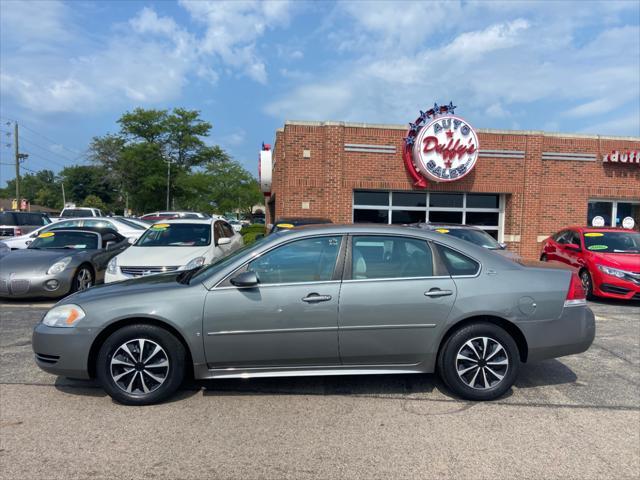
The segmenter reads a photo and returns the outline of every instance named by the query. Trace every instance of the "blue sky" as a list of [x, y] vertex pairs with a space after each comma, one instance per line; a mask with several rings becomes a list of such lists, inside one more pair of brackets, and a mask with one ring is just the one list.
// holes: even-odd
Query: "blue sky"
[[414, 119], [419, 109], [451, 100], [460, 107], [457, 112], [478, 128], [522, 129], [640, 136], [640, 3], [636, 1], [578, 2], [451, 1], [443, 2], [308, 2], [106, 1], [94, 2], [24, 1], [2, 0], [0, 7], [0, 133], [0, 186], [13, 177], [11, 136], [6, 121], [17, 120], [21, 123], [21, 151], [31, 154], [24, 167], [33, 171], [48, 167], [58, 172], [64, 165], [87, 162], [84, 156], [91, 137], [117, 131], [116, 121], [123, 112], [137, 107], [158, 108], [186, 107], [198, 110], [214, 126], [210, 142], [219, 144], [255, 174], [260, 143], [273, 141], [275, 130], [287, 120], [336, 120], [379, 123], [406, 123]]

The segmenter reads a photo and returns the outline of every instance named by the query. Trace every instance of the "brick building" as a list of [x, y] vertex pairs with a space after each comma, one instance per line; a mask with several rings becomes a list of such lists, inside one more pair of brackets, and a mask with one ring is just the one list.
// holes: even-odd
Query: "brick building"
[[407, 127], [399, 125], [378, 125], [353, 123], [288, 121], [276, 134], [273, 156], [271, 196], [267, 198], [267, 224], [285, 216], [327, 217], [336, 223], [366, 222], [405, 223], [420, 221], [465, 223], [479, 225], [510, 248], [527, 258], [537, 258], [541, 241], [565, 225], [590, 224], [594, 216], [602, 216], [607, 225], [619, 226], [623, 218], [632, 216], [636, 230], [640, 224], [640, 138], [551, 133], [532, 131], [478, 130], [479, 150], [475, 167], [463, 178], [445, 183], [428, 182], [426, 188], [418, 188], [405, 166], [402, 155]]

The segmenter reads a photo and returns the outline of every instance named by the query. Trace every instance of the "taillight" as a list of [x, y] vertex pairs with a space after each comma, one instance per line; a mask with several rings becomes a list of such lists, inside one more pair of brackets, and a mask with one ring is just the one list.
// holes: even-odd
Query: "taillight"
[[21, 228], [14, 228], [14, 235], [16, 236], [18, 236], [22, 235], [22, 232]]
[[571, 279], [569, 287], [564, 305], [565, 307], [570, 306], [586, 305], [586, 293], [582, 283], [579, 277], [576, 273], [572, 273]]

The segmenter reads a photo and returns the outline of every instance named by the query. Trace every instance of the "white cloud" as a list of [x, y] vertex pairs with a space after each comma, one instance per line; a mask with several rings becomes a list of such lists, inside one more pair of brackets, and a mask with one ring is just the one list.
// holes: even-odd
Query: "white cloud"
[[640, 137], [640, 112], [635, 112], [627, 115], [607, 117], [599, 122], [592, 124], [584, 128], [583, 132], [587, 133], [607, 135], [619, 135]]
[[[630, 109], [637, 111], [640, 101], [640, 30], [637, 25], [620, 26], [621, 19], [627, 16], [628, 4], [609, 9], [605, 5], [595, 4], [593, 9], [576, 9], [575, 4], [558, 3], [558, 9], [521, 2], [506, 2], [506, 12], [493, 2], [471, 2], [462, 7], [458, 4], [435, 5], [435, 19], [445, 10], [447, 26], [422, 15], [422, 30], [417, 33], [410, 29], [401, 6], [395, 15], [386, 8], [389, 4], [379, 4], [379, 12], [369, 13], [365, 7], [363, 16], [357, 17], [357, 4], [350, 5], [353, 17], [344, 21], [356, 23], [355, 33], [338, 31], [331, 37], [339, 48], [343, 39], [351, 39], [350, 49], [360, 58], [348, 58], [332, 71], [315, 75], [271, 102], [264, 108], [267, 113], [280, 119], [323, 119], [380, 122], [406, 122], [419, 109], [434, 101], [455, 101], [463, 115], [487, 122], [486, 118], [498, 119], [503, 126], [526, 124], [546, 110], [558, 118], [540, 121], [537, 126], [552, 121], [555, 129], [593, 115], [599, 110]], [[463, 25], [468, 29], [452, 36], [446, 32], [453, 25]], [[405, 49], [394, 48], [403, 43], [403, 30], [412, 40]], [[568, 105], [567, 115], [557, 112]], [[621, 10], [620, 18], [608, 17]], [[606, 24], [598, 23], [605, 15], [608, 19]], [[390, 22], [381, 21], [386, 14]], [[432, 3], [423, 2], [422, 9]]]
[[180, 0], [180, 4], [189, 12], [193, 20], [204, 24], [206, 28], [205, 36], [198, 42], [198, 52], [217, 55], [226, 64], [242, 70], [251, 78], [261, 83], [267, 83], [267, 75], [265, 63], [256, 52], [256, 41], [265, 34], [267, 30], [288, 25], [290, 19], [289, 12], [291, 6], [288, 1], [235, 1], [227, 2], [192, 0]]
[[[55, 1], [39, 2], [2, 2], [2, 31], [3, 55], [0, 90], [2, 95], [13, 99], [24, 108], [42, 113], [59, 112], [83, 112], [111, 107], [115, 104], [151, 104], [178, 99], [192, 76], [214, 84], [222, 72], [233, 74], [238, 71], [261, 83], [267, 82], [266, 64], [257, 55], [257, 42], [267, 29], [288, 24], [290, 4], [286, 2], [181, 2], [194, 20], [206, 23], [206, 32], [200, 37], [179, 24], [172, 17], [159, 15], [153, 8], [145, 7], [126, 23], [113, 25], [109, 36], [98, 41], [87, 33], [81, 34], [75, 19], [76, 14], [68, 5]], [[238, 28], [239, 24], [251, 28]]]

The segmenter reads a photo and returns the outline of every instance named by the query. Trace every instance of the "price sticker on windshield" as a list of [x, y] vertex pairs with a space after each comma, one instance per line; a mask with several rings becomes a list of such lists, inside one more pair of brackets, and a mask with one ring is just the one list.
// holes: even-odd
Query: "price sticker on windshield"
[[589, 232], [584, 234], [585, 237], [600, 237], [604, 236], [604, 234], [599, 232]]
[[38, 238], [46, 238], [53, 237], [55, 235], [54, 232], [46, 232], [38, 235]]
[[606, 245], [592, 245], [587, 248], [590, 250], [607, 250], [609, 247]]
[[441, 233], [449, 233], [449, 230], [447, 229], [437, 229], [434, 231]]
[[170, 227], [170, 224], [165, 223], [161, 223], [159, 224], [155, 224], [150, 227], [154, 230], [164, 230]]

